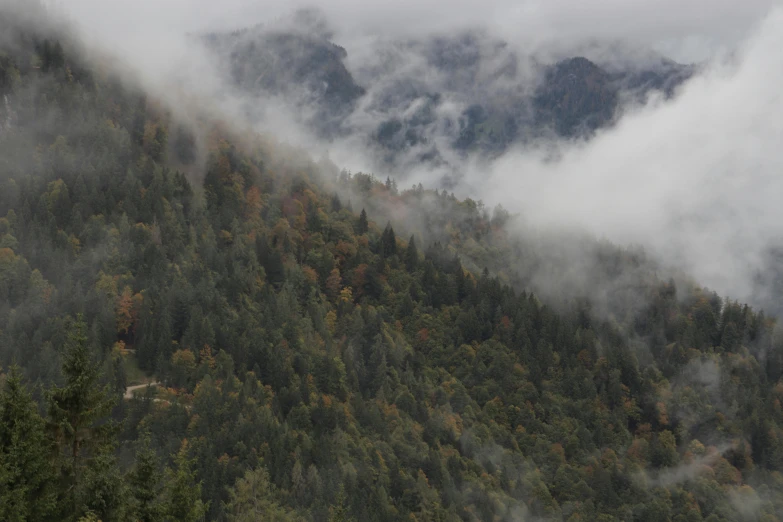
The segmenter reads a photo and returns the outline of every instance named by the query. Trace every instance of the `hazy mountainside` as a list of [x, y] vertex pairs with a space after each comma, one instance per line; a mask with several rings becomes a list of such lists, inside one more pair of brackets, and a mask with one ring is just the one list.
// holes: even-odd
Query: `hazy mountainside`
[[693, 68], [662, 59], [639, 68], [631, 67], [605, 69], [583, 57], [567, 59], [548, 65], [522, 55], [503, 41], [477, 30], [454, 35], [367, 44], [353, 61], [344, 48], [332, 43], [329, 31], [312, 31], [294, 24], [281, 29], [267, 29], [261, 26], [231, 34], [210, 35], [204, 40], [229, 72], [236, 86], [251, 96], [279, 95], [302, 113], [302, 120], [327, 139], [354, 134], [384, 163], [406, 165], [420, 161], [448, 162], [452, 156], [472, 152], [492, 155], [504, 152], [509, 146], [547, 137], [583, 138], [600, 128], [611, 124], [624, 103], [642, 99], [653, 91], [668, 96], [693, 73]]
[[643, 98], [655, 90], [666, 96], [672, 96], [676, 88], [693, 74], [692, 68], [664, 61], [656, 68], [638, 71], [608, 72], [584, 57], [577, 57], [559, 62], [547, 69], [543, 83], [537, 90], [534, 100], [537, 124], [553, 128], [558, 135], [565, 137], [584, 135], [612, 123], [620, 106], [622, 96]]
[[[524, 243], [510, 235], [508, 212], [420, 187], [400, 192], [391, 179], [383, 184], [370, 175], [341, 173], [256, 136], [236, 137], [227, 123], [201, 119], [198, 130], [186, 126], [155, 96], [86, 61], [71, 37], [34, 28], [0, 7], [0, 205], [0, 521], [197, 521], [201, 520], [430, 521], [528, 520], [773, 521], [783, 518], [783, 341], [772, 318], [685, 281], [660, 280], [656, 267], [637, 252], [579, 238], [549, 238], [564, 251], [588, 252], [583, 267], [593, 284], [541, 296], [531, 291], [564, 274], [543, 270], [559, 256], [535, 251], [547, 241]], [[124, 401], [126, 387], [151, 378], [162, 382], [161, 389]]]
[[256, 28], [227, 35], [209, 35], [207, 41], [215, 50], [229, 58], [231, 79], [240, 88], [250, 93], [282, 96], [298, 106], [313, 109], [307, 120], [322, 133], [332, 132], [340, 126], [341, 122], [353, 109], [357, 100], [365, 93], [364, 89], [356, 84], [343, 62], [347, 54], [345, 49], [316, 36], [296, 33], [259, 32]]

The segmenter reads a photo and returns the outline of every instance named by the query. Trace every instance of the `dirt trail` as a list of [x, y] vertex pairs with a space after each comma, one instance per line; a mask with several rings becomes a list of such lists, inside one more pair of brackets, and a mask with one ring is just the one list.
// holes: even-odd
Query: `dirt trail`
[[144, 389], [148, 386], [157, 386], [161, 384], [158, 382], [151, 382], [127, 387], [124, 394], [124, 399], [129, 399], [133, 398], [133, 392], [137, 390]]

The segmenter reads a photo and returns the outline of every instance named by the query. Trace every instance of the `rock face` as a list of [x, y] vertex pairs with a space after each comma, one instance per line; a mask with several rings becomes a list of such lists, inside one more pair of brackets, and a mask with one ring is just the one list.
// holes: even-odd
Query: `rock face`
[[563, 136], [573, 136], [593, 131], [609, 123], [613, 118], [618, 102], [618, 89], [608, 73], [585, 58], [577, 57], [557, 63], [547, 71], [544, 83], [537, 91], [534, 100], [537, 124], [552, 127], [557, 134]]
[[333, 127], [353, 110], [356, 102], [366, 92], [354, 80], [344, 63], [347, 53], [345, 49], [322, 38], [298, 33], [269, 32], [257, 28], [225, 35], [210, 35], [205, 38], [208, 45], [219, 54], [234, 84], [243, 91], [259, 95], [266, 94], [285, 97], [297, 105], [313, 108], [308, 123], [322, 127], [324, 132]]
[[505, 42], [480, 31], [467, 31], [453, 35], [377, 43], [360, 62], [349, 60], [347, 50], [331, 41], [332, 34], [310, 18], [307, 24], [273, 31], [258, 27], [234, 33], [207, 36], [205, 40], [224, 66], [235, 87], [252, 96], [279, 96], [296, 108], [302, 122], [326, 139], [347, 135], [358, 136], [383, 164], [400, 166], [400, 162], [441, 161], [468, 153], [492, 156], [503, 152], [511, 146], [546, 137], [574, 139], [588, 138], [597, 130], [612, 124], [624, 102], [640, 100], [654, 90], [671, 97], [677, 87], [693, 74], [693, 68], [659, 58], [657, 62], [635, 67], [604, 67], [582, 56], [565, 59], [552, 64], [543, 64], [528, 56], [522, 56]]

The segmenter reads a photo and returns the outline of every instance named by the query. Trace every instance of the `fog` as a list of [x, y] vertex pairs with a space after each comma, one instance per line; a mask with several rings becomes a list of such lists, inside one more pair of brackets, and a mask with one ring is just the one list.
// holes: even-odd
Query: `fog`
[[684, 61], [698, 60], [718, 48], [733, 47], [777, 2], [773, 0], [750, 0], [743, 2], [728, 0], [587, 0], [526, 0], [520, 1], [500, 0], [476, 1], [404, 0], [397, 2], [346, 0], [327, 2], [300, 0], [273, 2], [266, 0], [117, 0], [110, 2], [98, 0], [59, 0], [60, 7], [66, 10], [88, 30], [105, 38], [108, 42], [149, 37], [156, 31], [190, 31], [238, 28], [260, 22], [274, 23], [293, 9], [315, 5], [326, 11], [330, 22], [337, 30], [337, 39], [344, 42], [349, 38], [370, 35], [409, 34], [424, 31], [439, 31], [485, 24], [508, 39], [529, 44], [570, 44], [577, 41], [595, 39], [624, 39], [669, 50], [674, 58]]
[[704, 284], [739, 298], [750, 299], [754, 273], [764, 268], [764, 249], [783, 238], [783, 210], [778, 200], [783, 192], [783, 155], [779, 147], [783, 136], [783, 122], [774, 115], [783, 113], [783, 98], [778, 87], [783, 79], [783, 10], [772, 13], [732, 59], [715, 63], [701, 76], [690, 81], [677, 98], [668, 103], [652, 100], [647, 106], [623, 117], [615, 128], [604, 132], [588, 143], [566, 149], [559, 161], [548, 161], [529, 152], [510, 152], [492, 166], [490, 180], [482, 185], [486, 199], [523, 210], [526, 219], [543, 226], [579, 224], [594, 233], [622, 243], [633, 242], [644, 244], [695, 275]]
[[[479, 27], [531, 55], [573, 55], [603, 41], [642, 54], [652, 49], [680, 61], [701, 61], [707, 65], [671, 101], [652, 97], [644, 105], [627, 109], [616, 125], [587, 141], [557, 141], [511, 150], [490, 162], [451, 155], [448, 145], [441, 148], [465, 176], [455, 192], [493, 205], [499, 203], [522, 216], [525, 229], [579, 229], [620, 244], [637, 243], [670, 265], [693, 274], [697, 280], [725, 295], [766, 304], [771, 297], [754, 279], [767, 268], [766, 249], [783, 238], [783, 212], [777, 200], [783, 189], [781, 141], [783, 102], [779, 89], [783, 75], [783, 13], [772, 0], [732, 1], [558, 1], [420, 2], [385, 3], [341, 0], [322, 4], [334, 41], [348, 49], [347, 65], [356, 78], [371, 78], [380, 42]], [[300, 109], [277, 99], [249, 99], [226, 86], [215, 62], [185, 36], [189, 34], [254, 26], [280, 27], [293, 9], [313, 2], [276, 3], [245, 0], [145, 0], [127, 1], [71, 0], [56, 5], [79, 29], [87, 42], [121, 59], [164, 96], [171, 95], [170, 82], [175, 75], [180, 89], [209, 103], [228, 120], [252, 124], [282, 139], [307, 147], [315, 158], [327, 153], [338, 166], [356, 170], [373, 168], [371, 154], [357, 134], [324, 144], [290, 115]], [[397, 178], [435, 186], [444, 172], [413, 164], [413, 155]], [[433, 74], [406, 54], [401, 69], [420, 77]], [[244, 121], [248, 104], [259, 105], [260, 121]], [[363, 121], [367, 113], [354, 113], [348, 120], [371, 129], [378, 121]], [[446, 100], [439, 110], [459, 110], [461, 100]], [[181, 103], [180, 90], [169, 102]]]

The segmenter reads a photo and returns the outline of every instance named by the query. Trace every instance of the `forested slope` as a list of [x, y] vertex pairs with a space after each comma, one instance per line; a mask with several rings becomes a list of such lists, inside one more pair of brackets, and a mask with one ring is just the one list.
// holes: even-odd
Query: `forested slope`
[[[532, 295], [502, 211], [491, 217], [480, 205], [418, 188], [402, 192], [365, 174], [331, 176], [301, 153], [279, 151], [260, 138], [237, 139], [224, 123], [204, 121], [196, 131], [178, 120], [160, 101], [86, 61], [69, 38], [23, 28], [10, 16], [2, 18], [0, 73], [0, 353], [3, 379], [0, 407], [0, 520], [319, 520], [646, 520], [776, 520], [783, 515], [783, 361], [774, 321], [751, 309], [703, 290], [638, 272], [645, 303], [623, 314], [596, 310], [590, 295], [556, 301]], [[603, 245], [595, 258], [607, 281], [620, 278], [640, 261], [628, 251]], [[121, 399], [137, 368], [164, 383], [158, 394]], [[429, 218], [397, 220], [425, 211]], [[403, 228], [419, 235], [397, 237]]]

